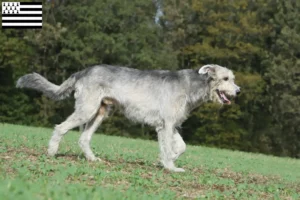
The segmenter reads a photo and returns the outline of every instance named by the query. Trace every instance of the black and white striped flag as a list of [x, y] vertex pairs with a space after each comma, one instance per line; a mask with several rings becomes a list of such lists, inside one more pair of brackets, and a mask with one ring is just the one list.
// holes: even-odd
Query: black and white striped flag
[[2, 28], [27, 28], [25, 29], [34, 28], [42, 28], [42, 2], [2, 2]]

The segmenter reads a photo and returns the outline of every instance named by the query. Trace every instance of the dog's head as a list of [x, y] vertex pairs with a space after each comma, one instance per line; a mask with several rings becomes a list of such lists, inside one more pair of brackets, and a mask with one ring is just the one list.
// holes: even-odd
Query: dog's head
[[210, 99], [215, 102], [218, 102], [222, 104], [231, 104], [230, 97], [234, 97], [238, 94], [240, 93], [240, 87], [238, 86], [234, 83], [235, 77], [232, 71], [222, 66], [209, 64], [210, 65], [205, 65], [200, 68], [198, 72], [200, 74], [205, 74], [209, 76], [210, 92]]

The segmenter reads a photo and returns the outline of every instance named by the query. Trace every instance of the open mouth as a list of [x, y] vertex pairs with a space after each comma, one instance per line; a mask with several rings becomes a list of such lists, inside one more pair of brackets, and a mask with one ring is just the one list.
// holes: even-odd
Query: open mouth
[[224, 91], [221, 91], [217, 89], [216, 91], [218, 95], [218, 96], [222, 102], [222, 103], [230, 105], [228, 104], [231, 104], [231, 101], [226, 97], [228, 96], [226, 96]]

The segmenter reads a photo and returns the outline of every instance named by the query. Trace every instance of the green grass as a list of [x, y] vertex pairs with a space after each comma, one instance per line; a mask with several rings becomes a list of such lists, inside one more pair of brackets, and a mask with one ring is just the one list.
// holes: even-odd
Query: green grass
[[224, 150], [204, 147], [188, 146], [186, 153], [177, 161], [177, 165], [187, 171], [183, 173], [171, 173], [158, 165], [158, 142], [101, 135], [94, 135], [92, 142], [92, 147], [96, 155], [101, 158], [104, 162], [86, 162], [77, 144], [79, 133], [75, 131], [66, 135], [61, 143], [59, 154], [56, 158], [50, 158], [46, 156], [46, 151], [52, 130], [48, 129], [5, 124], [0, 124], [0, 199], [20, 199], [24, 200], [41, 199], [123, 199], [178, 199], [182, 198], [217, 199], [300, 199], [300, 160]]

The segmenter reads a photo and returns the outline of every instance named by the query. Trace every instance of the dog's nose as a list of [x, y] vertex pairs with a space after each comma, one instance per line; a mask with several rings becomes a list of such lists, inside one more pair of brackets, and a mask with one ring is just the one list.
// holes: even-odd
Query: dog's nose
[[239, 95], [241, 91], [240, 92], [240, 88], [239, 87], [236, 91], [236, 94]]

